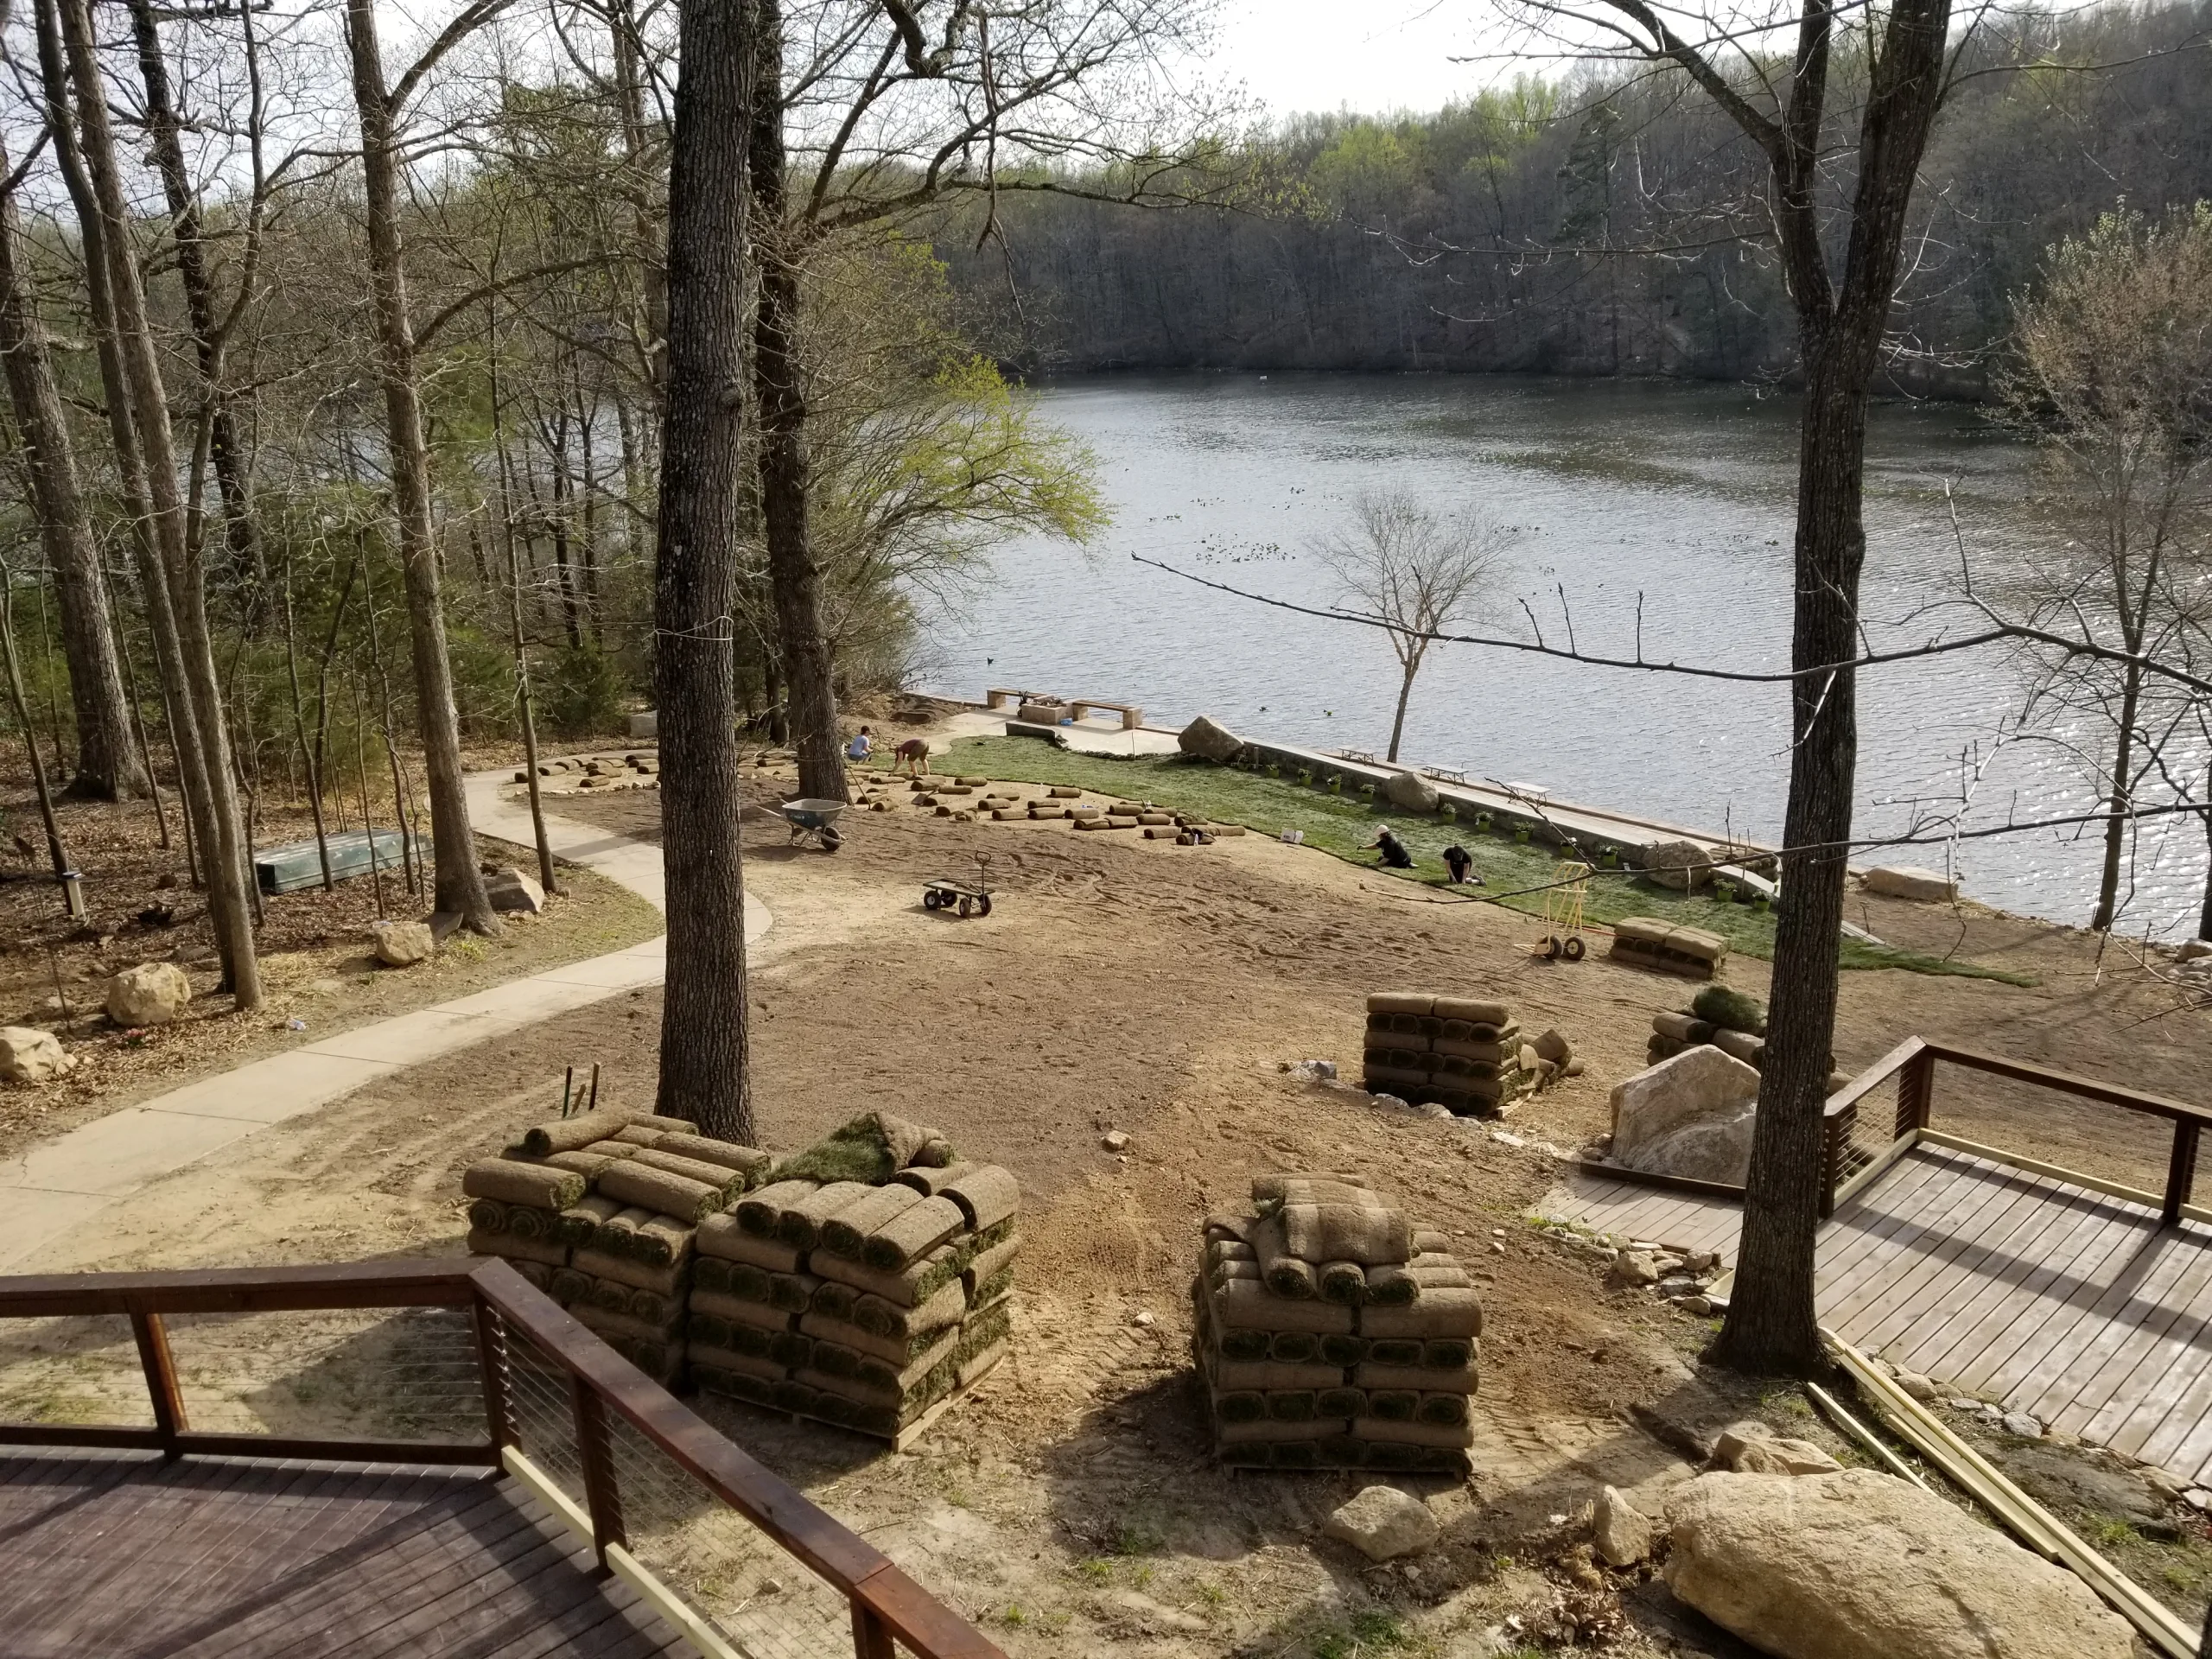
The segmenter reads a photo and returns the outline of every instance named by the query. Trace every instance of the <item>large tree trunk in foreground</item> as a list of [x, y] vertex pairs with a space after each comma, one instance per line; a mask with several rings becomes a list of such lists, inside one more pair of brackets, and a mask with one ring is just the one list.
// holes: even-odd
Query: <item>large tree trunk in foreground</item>
[[755, 0], [754, 79], [749, 156], [753, 246], [759, 269], [754, 328], [753, 373], [760, 426], [758, 473], [769, 569], [803, 797], [843, 801], [847, 790], [830, 655], [821, 622], [820, 579], [809, 524], [810, 466], [806, 433], [808, 403], [798, 341], [801, 300], [798, 249], [785, 219], [786, 151], [781, 93], [782, 28], [779, 0]]
[[746, 114], [753, 62], [747, 0], [683, 0], [670, 193], [668, 364], [655, 582], [656, 665], [668, 941], [658, 1110], [699, 1122], [704, 1134], [756, 1145], [750, 1094], [733, 627], [736, 603], [743, 377]]
[[1834, 15], [1823, 0], [1807, 0], [1792, 106], [1773, 137], [1778, 226], [1799, 331], [1806, 380], [1795, 558], [1791, 766], [1769, 1022], [1738, 1262], [1726, 1320], [1711, 1357], [1740, 1371], [1806, 1376], [1826, 1370], [1815, 1306], [1815, 1248], [1825, 1172], [1822, 1151], [1826, 1081], [1830, 1073], [1856, 753], [1855, 674], [1833, 666], [1854, 657], [1865, 540], [1861, 509], [1866, 404], [1893, 296], [1910, 191], [1942, 96], [1948, 0], [1895, 0], [1880, 34], [1862, 119], [1849, 244], [1840, 285], [1831, 288], [1815, 207], [1821, 109]]
[[[132, 747], [129, 701], [114, 641], [109, 592], [79, 486], [73, 447], [41, 320], [17, 268], [22, 232], [14, 194], [0, 195], [0, 346], [44, 551], [54, 574], [78, 739], [78, 755], [69, 792], [105, 799], [129, 798], [150, 786]], [[0, 150], [0, 174], [10, 165]]]
[[146, 572], [147, 605], [164, 662], [164, 677], [185, 692], [171, 698], [188, 807], [197, 823], [211, 916], [226, 982], [241, 1009], [256, 1008], [263, 1000], [246, 887], [245, 846], [230, 753], [223, 698], [206, 619], [204, 575], [187, 533], [166, 390], [153, 340], [105, 98], [88, 0], [58, 0], [60, 44], [76, 100], [79, 136], [105, 281], [118, 383], [108, 387], [111, 405], [120, 393], [142, 477], [150, 532], [139, 545], [159, 563]]
[[371, 0], [346, 0], [346, 26], [362, 142], [365, 214], [378, 356], [387, 416], [388, 464], [392, 479], [431, 817], [435, 867], [435, 910], [457, 915], [472, 930], [491, 936], [501, 931], [480, 872], [466, 799], [459, 734], [431, 509], [429, 460], [423, 421], [398, 214], [397, 142]]

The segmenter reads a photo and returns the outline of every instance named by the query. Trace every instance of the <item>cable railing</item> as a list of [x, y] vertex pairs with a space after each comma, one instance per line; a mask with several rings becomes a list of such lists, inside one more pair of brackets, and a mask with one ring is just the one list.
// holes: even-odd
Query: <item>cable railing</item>
[[[1003, 1659], [1001, 1650], [870, 1545], [760, 1464], [611, 1349], [502, 1261], [481, 1260], [0, 1278], [0, 1445], [140, 1450], [180, 1456], [459, 1465], [504, 1470], [588, 1541], [601, 1568], [624, 1579], [709, 1659], [793, 1659], [849, 1649], [859, 1659]], [[4, 1386], [10, 1370], [34, 1379], [28, 1389]], [[65, 1396], [51, 1382], [66, 1374], [80, 1393]]]
[[[1827, 1101], [1824, 1112], [1822, 1217], [1827, 1217], [1914, 1147], [1924, 1141], [1988, 1157], [2155, 1208], [2165, 1227], [2183, 1219], [2212, 1220], [2212, 1214], [2192, 1203], [2202, 1132], [2212, 1120], [2212, 1109], [2041, 1065], [1915, 1037], [1902, 1043]], [[2155, 1192], [2031, 1160], [2012, 1153], [1974, 1143], [1933, 1128], [1939, 1065], [1949, 1065], [2164, 1120], [2171, 1125], [2164, 1191]], [[1894, 1080], [1893, 1104], [1886, 1112], [1876, 1091]]]

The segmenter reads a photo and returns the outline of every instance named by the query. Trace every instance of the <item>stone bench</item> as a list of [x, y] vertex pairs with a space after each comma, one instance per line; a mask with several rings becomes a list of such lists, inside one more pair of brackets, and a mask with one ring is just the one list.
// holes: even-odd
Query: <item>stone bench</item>
[[1143, 722], [1142, 710], [1138, 707], [1122, 702], [1096, 699], [1072, 699], [1068, 704], [1073, 719], [1078, 721], [1087, 719], [1092, 710], [1105, 710], [1118, 715], [1122, 730], [1132, 730], [1140, 728]]

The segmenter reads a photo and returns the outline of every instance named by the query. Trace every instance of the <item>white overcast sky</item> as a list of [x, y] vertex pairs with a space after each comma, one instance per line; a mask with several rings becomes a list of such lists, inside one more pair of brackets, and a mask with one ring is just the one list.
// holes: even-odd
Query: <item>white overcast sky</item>
[[1211, 73], [1224, 80], [1240, 80], [1278, 117], [1305, 111], [1434, 110], [1455, 96], [1468, 95], [1497, 75], [1495, 64], [1451, 62], [1481, 48], [1478, 37], [1486, 32], [1496, 43], [1496, 13], [1483, 0], [1224, 0]]

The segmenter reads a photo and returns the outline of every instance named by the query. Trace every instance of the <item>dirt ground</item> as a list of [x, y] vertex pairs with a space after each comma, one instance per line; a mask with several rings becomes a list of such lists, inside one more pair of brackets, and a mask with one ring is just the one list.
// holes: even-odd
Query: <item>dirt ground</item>
[[[1605, 1482], [1656, 1501], [1689, 1467], [1624, 1414], [1699, 1428], [1754, 1410], [1845, 1453], [1791, 1391], [1753, 1391], [1694, 1368], [1710, 1325], [1603, 1284], [1591, 1259], [1519, 1224], [1554, 1179], [1555, 1157], [1604, 1128], [1609, 1085], [1640, 1067], [1651, 1013], [1686, 1003], [1688, 984], [1593, 960], [1567, 967], [1527, 954], [1528, 919], [1486, 906], [1446, 903], [1328, 858], [1249, 836], [1198, 849], [1047, 825], [952, 823], [905, 807], [848, 813], [842, 853], [791, 849], [779, 823], [748, 830], [748, 882], [775, 916], [752, 978], [756, 1099], [765, 1144], [791, 1149], [872, 1106], [939, 1124], [965, 1154], [1007, 1163], [1023, 1181], [1027, 1240], [1014, 1353], [909, 1454], [709, 1399], [700, 1408], [751, 1451], [880, 1546], [1018, 1657], [1111, 1651], [1146, 1659], [1338, 1659], [1385, 1652], [1461, 1659], [1496, 1651], [1502, 1619], [1624, 1656], [1746, 1653], [1643, 1577], [1592, 1572], [1580, 1510]], [[1211, 1465], [1191, 1382], [1187, 1294], [1204, 1211], [1241, 1198], [1253, 1173], [1301, 1166], [1360, 1169], [1454, 1238], [1488, 1294], [1474, 1479], [1420, 1483], [1446, 1525], [1446, 1544], [1410, 1566], [1376, 1567], [1321, 1536], [1320, 1522], [1362, 1482], [1351, 1474], [1235, 1476]], [[40, 1270], [337, 1260], [460, 1250], [460, 1167], [556, 1110], [563, 1066], [601, 1062], [606, 1101], [648, 1101], [661, 1020], [658, 993], [635, 991], [410, 1071], [162, 1181], [33, 1264]], [[1889, 971], [1847, 975], [1838, 1061], [1853, 1070], [1918, 1031], [2190, 1096], [2201, 1093], [2209, 1027], [2140, 969], [2058, 929], [1970, 914], [1974, 957], [2034, 972], [2037, 988]], [[1281, 1067], [1315, 1056], [1356, 1066], [1364, 995], [1389, 985], [1446, 988], [1510, 1001], [1525, 1027], [1566, 1031], [1590, 1069], [1494, 1127], [1382, 1112], [1355, 1090], [1294, 1084]], [[272, 1426], [348, 1393], [334, 1354], [359, 1332], [325, 1321], [321, 1348], [268, 1319], [186, 1324], [176, 1339], [188, 1387]], [[0, 1410], [99, 1417], [134, 1396], [128, 1334], [54, 1344], [14, 1337], [0, 1345]], [[1937, 1121], [2053, 1160], [2140, 1175], [2110, 1116], [1938, 1095]], [[994, 913], [963, 920], [922, 908], [921, 881], [969, 871], [988, 852]], [[562, 813], [654, 840], [658, 803], [649, 792], [562, 801]], [[1869, 901], [1884, 938], [1948, 923]], [[1738, 961], [1731, 980], [1763, 995], [1764, 964]], [[785, 781], [769, 772], [750, 781], [764, 803]], [[1121, 1156], [1101, 1147], [1109, 1128], [1134, 1137]]]
[[[0, 1022], [53, 1031], [79, 1062], [72, 1072], [46, 1084], [0, 1084], [0, 1157], [129, 1104], [281, 1049], [655, 936], [659, 915], [642, 899], [582, 869], [539, 916], [518, 918], [499, 940], [454, 938], [432, 962], [400, 971], [381, 969], [368, 946], [369, 924], [379, 914], [375, 881], [366, 877], [265, 898], [257, 938], [267, 996], [261, 1009], [241, 1015], [221, 992], [205, 893], [190, 886], [175, 802], [167, 802], [171, 847], [161, 848], [150, 804], [61, 803], [58, 815], [73, 865], [83, 871], [91, 916], [82, 923], [69, 918], [48, 867], [35, 798], [27, 786], [0, 793], [0, 821], [39, 843], [28, 863], [16, 852], [0, 876]], [[101, 1003], [109, 976], [149, 960], [176, 962], [192, 981], [195, 999], [184, 1019], [167, 1026], [125, 1032], [107, 1020]], [[256, 841], [260, 849], [313, 838], [313, 821], [304, 810], [264, 810]], [[417, 918], [429, 909], [397, 868], [383, 873], [384, 913]], [[534, 854], [480, 837], [480, 855], [535, 870]]]

